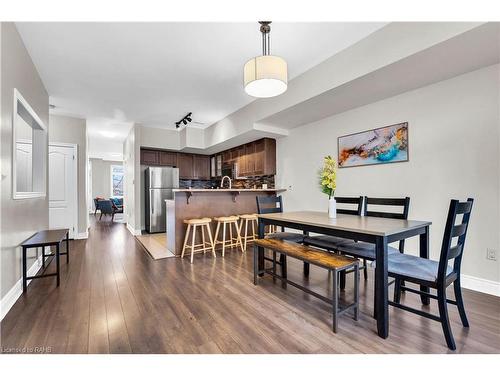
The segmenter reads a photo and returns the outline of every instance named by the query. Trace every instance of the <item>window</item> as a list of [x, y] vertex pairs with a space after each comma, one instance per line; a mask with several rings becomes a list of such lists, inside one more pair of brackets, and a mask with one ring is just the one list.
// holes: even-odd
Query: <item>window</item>
[[123, 197], [123, 180], [124, 174], [122, 165], [111, 165], [111, 196], [114, 197]]

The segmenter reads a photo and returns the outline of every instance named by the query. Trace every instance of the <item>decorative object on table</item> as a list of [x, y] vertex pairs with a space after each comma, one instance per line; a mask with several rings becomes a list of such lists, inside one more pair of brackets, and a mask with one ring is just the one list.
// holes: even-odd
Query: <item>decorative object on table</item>
[[383, 164], [399, 162], [405, 162], [409, 160], [408, 127], [408, 123], [406, 122], [344, 136], [338, 138], [338, 159], [340, 168], [378, 164]]
[[336, 186], [336, 177], [337, 163], [335, 159], [329, 155], [324, 158], [324, 165], [320, 173], [320, 185], [323, 193], [327, 194], [329, 198], [329, 208], [328, 212], [330, 218], [336, 218], [336, 202], [334, 197]]
[[261, 56], [254, 57], [244, 65], [244, 88], [246, 93], [251, 96], [259, 98], [267, 98], [277, 96], [283, 93], [287, 90], [287, 63], [283, 58], [276, 56], [270, 55], [270, 27], [271, 21], [259, 21], [260, 25], [260, 30], [262, 34], [262, 42], [263, 52]]

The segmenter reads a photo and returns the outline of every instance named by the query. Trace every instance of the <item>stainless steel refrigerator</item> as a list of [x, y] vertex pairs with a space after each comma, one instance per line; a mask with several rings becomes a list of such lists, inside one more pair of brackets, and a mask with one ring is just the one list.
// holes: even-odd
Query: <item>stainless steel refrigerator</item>
[[166, 199], [173, 199], [173, 193], [172, 189], [179, 187], [179, 169], [171, 167], [148, 167], [145, 171], [145, 219], [146, 231], [150, 233], [166, 232]]

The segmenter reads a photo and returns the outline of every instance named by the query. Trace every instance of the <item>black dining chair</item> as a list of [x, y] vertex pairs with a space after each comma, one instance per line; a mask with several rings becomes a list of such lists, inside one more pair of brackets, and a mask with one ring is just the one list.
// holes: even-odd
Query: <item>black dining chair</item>
[[[283, 201], [282, 196], [257, 196], [256, 199], [257, 206], [257, 210], [258, 214], [280, 213], [283, 212]], [[290, 232], [285, 232], [285, 228], [281, 228], [280, 232], [271, 233], [266, 236], [268, 238], [272, 238], [295, 242], [299, 243], [303, 242], [305, 236], [303, 234]]]
[[[401, 198], [384, 198], [364, 197], [364, 215], [370, 217], [376, 217], [407, 220], [409, 212], [410, 199], [409, 197]], [[374, 261], [376, 257], [375, 244], [360, 242], [349, 241], [347, 242], [340, 243], [337, 248], [341, 253], [355, 257], [363, 260], [364, 276], [365, 280], [368, 278], [366, 261]], [[389, 254], [396, 252], [404, 253], [405, 239], [399, 241], [398, 247], [397, 249], [391, 246], [388, 247]], [[373, 206], [377, 206], [387, 208], [391, 208], [390, 210], [372, 209]], [[393, 212], [398, 209], [401, 212]]]
[[[355, 241], [339, 237], [327, 235], [317, 235], [315, 236], [308, 236], [304, 238], [304, 244], [310, 245], [318, 247], [323, 248], [329, 251], [336, 251], [339, 244], [347, 242], [353, 242]], [[337, 208], [337, 213], [340, 214], [355, 215], [360, 216], [363, 211], [363, 197], [362, 196], [358, 197], [335, 197], [337, 204], [341, 204], [341, 208]]]
[[[280, 213], [283, 212], [283, 201], [282, 196], [257, 196], [256, 198], [257, 210], [258, 214]], [[281, 231], [267, 234], [265, 238], [275, 238], [298, 243], [302, 243], [305, 237], [304, 234], [290, 232], [286, 232], [282, 226]], [[286, 277], [286, 257], [284, 254], [280, 254], [280, 260], [276, 261], [276, 252], [273, 251], [273, 259], [265, 257], [265, 259], [273, 262], [273, 271], [275, 271], [276, 264], [280, 264], [283, 277]], [[309, 272], [309, 264], [304, 261], [304, 273]]]
[[[470, 198], [465, 202], [460, 202], [456, 200], [451, 200], [444, 232], [439, 262], [433, 260], [400, 253], [390, 254], [388, 261], [388, 275], [395, 278], [394, 301], [389, 301], [389, 304], [402, 309], [436, 321], [441, 323], [448, 349], [455, 350], [456, 346], [451, 330], [447, 308], [448, 302], [457, 306], [463, 327], [469, 327], [469, 325], [464, 306], [460, 282], [460, 272], [466, 236], [474, 199]], [[400, 299], [402, 290], [422, 295], [438, 301], [439, 316], [401, 304]], [[404, 280], [437, 290], [437, 295], [401, 285]], [[453, 282], [455, 301], [446, 298], [446, 290]], [[460, 224], [455, 224], [460, 215], [462, 216]], [[449, 261], [453, 261], [453, 266], [449, 265]]]
[[[354, 241], [349, 239], [328, 235], [318, 235], [312, 236], [308, 235], [304, 239], [303, 243], [307, 245], [318, 247], [333, 252], [337, 252], [340, 244], [349, 243], [354, 243]], [[362, 213], [364, 208], [363, 203], [363, 195], [358, 197], [335, 197], [336, 202], [341, 205], [337, 210], [337, 214], [355, 215], [360, 216]], [[340, 286], [343, 290], [345, 286], [345, 273], [343, 270], [340, 277]], [[366, 273], [366, 260], [363, 266]], [[307, 276], [307, 269], [305, 273]]]

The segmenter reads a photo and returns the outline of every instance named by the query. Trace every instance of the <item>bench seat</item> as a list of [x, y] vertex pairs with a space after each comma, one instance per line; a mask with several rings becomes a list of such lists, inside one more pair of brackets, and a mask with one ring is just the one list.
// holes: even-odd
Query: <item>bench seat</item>
[[357, 259], [341, 255], [331, 253], [304, 245], [279, 239], [268, 238], [264, 239], [255, 239], [255, 245], [266, 248], [315, 265], [325, 268], [335, 270], [343, 270], [352, 267], [359, 262]]

